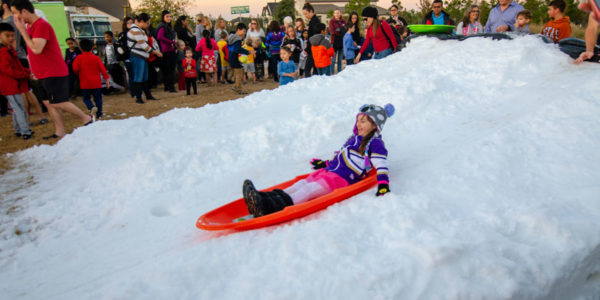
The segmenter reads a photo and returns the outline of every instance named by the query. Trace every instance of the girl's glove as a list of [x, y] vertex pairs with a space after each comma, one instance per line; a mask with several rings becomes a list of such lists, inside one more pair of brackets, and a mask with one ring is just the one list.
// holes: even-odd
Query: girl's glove
[[382, 196], [387, 193], [390, 192], [389, 185], [384, 183], [378, 185], [378, 189], [376, 195], [377, 197]]
[[321, 169], [326, 167], [327, 166], [327, 162], [320, 159], [316, 159], [316, 158], [311, 160], [311, 164], [314, 166], [312, 168], [315, 170]]

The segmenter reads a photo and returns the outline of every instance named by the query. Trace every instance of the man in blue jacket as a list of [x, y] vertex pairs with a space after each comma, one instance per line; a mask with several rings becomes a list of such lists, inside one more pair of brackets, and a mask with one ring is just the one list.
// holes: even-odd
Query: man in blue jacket
[[454, 25], [454, 21], [450, 18], [449, 14], [443, 11], [443, 4], [442, 0], [434, 0], [432, 7], [432, 11], [426, 14], [422, 21], [422, 24], [435, 25]]

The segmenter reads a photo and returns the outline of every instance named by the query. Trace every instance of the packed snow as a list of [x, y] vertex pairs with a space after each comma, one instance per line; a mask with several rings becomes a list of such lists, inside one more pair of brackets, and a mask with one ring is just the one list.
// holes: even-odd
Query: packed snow
[[[17, 166], [0, 177], [1, 203], [0, 232], [0, 299], [549, 299], [600, 299], [600, 65], [588, 63], [578, 66], [557, 48], [531, 36], [499, 41], [475, 37], [461, 42], [422, 38], [414, 39], [403, 51], [379, 61], [369, 61], [349, 67], [336, 76], [307, 78], [274, 90], [258, 92], [244, 98], [194, 109], [176, 109], [153, 118], [133, 117], [123, 120], [100, 121], [92, 126], [79, 128], [53, 146], [38, 146], [12, 155]], [[397, 111], [384, 126], [383, 137], [388, 149], [392, 193], [376, 198], [374, 188], [302, 219], [262, 229], [238, 232], [206, 232], [194, 227], [199, 215], [241, 197], [241, 183], [248, 177], [261, 189], [310, 171], [310, 158], [329, 158], [350, 135], [357, 109], [364, 103], [393, 104]]]

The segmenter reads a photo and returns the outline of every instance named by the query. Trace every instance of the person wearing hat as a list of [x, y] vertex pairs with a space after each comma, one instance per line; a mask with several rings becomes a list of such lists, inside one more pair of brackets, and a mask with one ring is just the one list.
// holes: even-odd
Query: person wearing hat
[[284, 209], [285, 207], [306, 202], [330, 193], [335, 190], [355, 183], [365, 178], [368, 172], [372, 167], [376, 168], [378, 185], [376, 196], [381, 196], [390, 192], [389, 185], [387, 157], [388, 152], [381, 137], [381, 132], [387, 119], [394, 114], [394, 106], [390, 103], [383, 107], [371, 104], [361, 106], [355, 118], [353, 133], [340, 150], [336, 152], [333, 158], [329, 160], [313, 159], [311, 163], [315, 171], [306, 178], [298, 181], [293, 185], [284, 190], [278, 189], [267, 192], [258, 192], [250, 180], [245, 180], [242, 187], [244, 199], [249, 212], [256, 217], [273, 213]]
[[355, 59], [355, 63], [359, 62], [361, 56], [366, 50], [371, 42], [373, 43], [374, 52], [373, 59], [381, 59], [393, 53], [398, 43], [392, 30], [390, 25], [384, 20], [378, 20], [378, 10], [374, 7], [368, 6], [363, 9], [362, 14], [363, 19], [366, 19], [367, 25], [367, 32], [364, 43], [362, 45], [358, 55]]

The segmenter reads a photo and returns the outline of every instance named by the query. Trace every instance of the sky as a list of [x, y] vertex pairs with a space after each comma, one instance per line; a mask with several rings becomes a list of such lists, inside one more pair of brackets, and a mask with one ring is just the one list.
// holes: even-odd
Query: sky
[[[258, 0], [192, 0], [192, 5], [189, 9], [191, 16], [201, 12], [204, 14], [209, 14], [215, 17], [220, 15], [229, 20], [239, 15], [234, 16], [230, 14], [230, 8], [233, 6], [243, 6], [250, 5], [250, 15], [259, 15], [262, 13], [262, 9], [266, 4], [272, 1]], [[391, 0], [380, 0], [376, 5], [383, 7], [387, 7], [391, 6]], [[403, 1], [403, 6], [411, 8], [416, 4], [409, 4], [417, 1], [414, 0], [412, 1]], [[140, 1], [132, 1], [134, 7]]]

